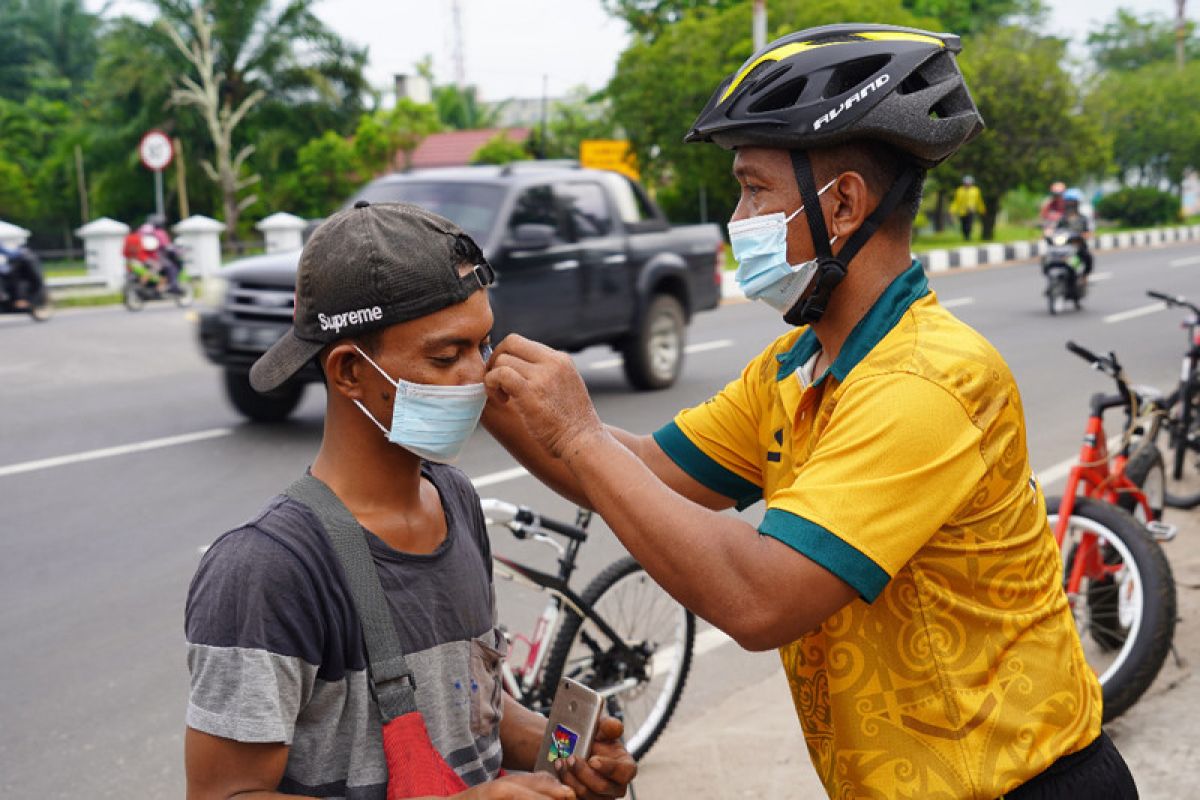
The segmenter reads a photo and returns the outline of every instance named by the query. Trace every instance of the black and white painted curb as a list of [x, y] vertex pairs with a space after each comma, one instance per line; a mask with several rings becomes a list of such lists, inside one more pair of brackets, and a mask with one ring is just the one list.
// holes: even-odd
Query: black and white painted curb
[[[1043, 240], [1001, 244], [990, 244], [914, 252], [914, 257], [922, 263], [926, 271], [933, 273], [1026, 260], [1041, 256], [1047, 245]], [[1200, 241], [1200, 225], [1193, 225], [1104, 234], [1096, 237], [1093, 249], [1097, 251], [1143, 247], [1186, 241]], [[726, 271], [723, 275], [722, 295], [727, 299], [744, 298], [734, 280], [732, 271]]]

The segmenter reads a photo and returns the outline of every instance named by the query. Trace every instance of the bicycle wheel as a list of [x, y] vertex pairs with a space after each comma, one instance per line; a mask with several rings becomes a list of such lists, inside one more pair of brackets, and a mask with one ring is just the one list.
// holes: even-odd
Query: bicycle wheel
[[665, 729], [682, 693], [692, 658], [695, 634], [695, 617], [658, 586], [632, 557], [625, 557], [608, 566], [586, 587], [581, 597], [594, 613], [612, 627], [633, 652], [632, 658], [619, 652], [591, 620], [585, 620], [572, 610], [567, 610], [547, 661], [543, 685], [554, 688], [561, 677], [570, 677], [602, 693], [610, 693], [608, 714], [621, 717], [625, 727], [625, 744], [634, 759], [641, 760]]
[[1152, 519], [1146, 519], [1145, 511], [1133, 496], [1125, 495], [1120, 496], [1118, 506], [1129, 512], [1136, 520], [1144, 525], [1152, 520], [1161, 520], [1166, 503], [1166, 478], [1164, 460], [1162, 454], [1153, 442], [1145, 441], [1134, 445], [1135, 451], [1126, 464], [1125, 475], [1133, 483], [1141, 489], [1151, 509]]
[[[1156, 678], [1170, 648], [1176, 620], [1176, 596], [1174, 580], [1165, 555], [1146, 530], [1125, 511], [1099, 500], [1077, 497], [1061, 547], [1064, 580], [1085, 657], [1098, 676], [1104, 695], [1103, 721], [1113, 720], [1131, 707]], [[1077, 591], [1071, 592], [1066, 584], [1078, 558], [1088, 559]], [[1061, 498], [1047, 498], [1047, 508], [1052, 528], [1056, 525]]]

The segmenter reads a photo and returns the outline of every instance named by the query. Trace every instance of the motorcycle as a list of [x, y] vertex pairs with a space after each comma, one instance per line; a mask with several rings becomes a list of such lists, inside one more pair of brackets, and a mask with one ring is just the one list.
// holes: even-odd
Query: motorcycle
[[49, 292], [41, 276], [40, 261], [34, 252], [25, 246], [13, 252], [0, 251], [0, 314], [29, 314], [35, 321], [42, 322], [48, 320], [53, 314], [54, 308]]
[[1042, 257], [1041, 265], [1046, 281], [1045, 295], [1050, 315], [1054, 315], [1065, 308], [1068, 301], [1072, 303], [1077, 311], [1081, 308], [1081, 301], [1086, 295], [1086, 281], [1081, 277], [1082, 265], [1078, 250], [1079, 235], [1067, 229], [1046, 228], [1044, 232], [1047, 248]]
[[[194, 302], [195, 292], [178, 249], [173, 245], [161, 249], [157, 238], [147, 234], [142, 241], [142, 247], [162, 262], [161, 266], [129, 263], [122, 295], [125, 307], [131, 311], [141, 311], [149, 301], [172, 299], [178, 307], [188, 307]], [[176, 275], [176, 287], [172, 288], [163, 269], [173, 268]]]

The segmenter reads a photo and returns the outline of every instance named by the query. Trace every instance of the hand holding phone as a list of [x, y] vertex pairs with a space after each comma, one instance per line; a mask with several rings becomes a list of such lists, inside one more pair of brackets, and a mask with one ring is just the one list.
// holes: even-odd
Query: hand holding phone
[[551, 708], [545, 734], [533, 770], [557, 774], [554, 768], [554, 762], [574, 755], [583, 759], [589, 757], [593, 740], [604, 702], [602, 696], [580, 683], [569, 678], [561, 678]]

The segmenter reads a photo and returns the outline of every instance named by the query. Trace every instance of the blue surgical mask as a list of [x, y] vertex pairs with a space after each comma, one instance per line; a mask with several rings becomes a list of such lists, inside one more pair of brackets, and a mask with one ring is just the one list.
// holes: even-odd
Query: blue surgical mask
[[[731, 222], [727, 225], [734, 257], [739, 264], [734, 278], [748, 299], [764, 301], [781, 312], [786, 312], [805, 291], [816, 272], [816, 259], [791, 266], [787, 260], [787, 225], [805, 209], [803, 205], [790, 215], [779, 212]], [[838, 179], [834, 178], [818, 191], [818, 197], [829, 189]], [[831, 245], [837, 241], [837, 236], [830, 240]]]
[[441, 463], [450, 463], [457, 459], [478, 423], [487, 399], [486, 389], [483, 383], [460, 385], [436, 385], [420, 384], [392, 378], [360, 349], [355, 348], [396, 390], [391, 428], [384, 427], [359, 400], [353, 401], [380, 429], [390, 441], [429, 461]]

